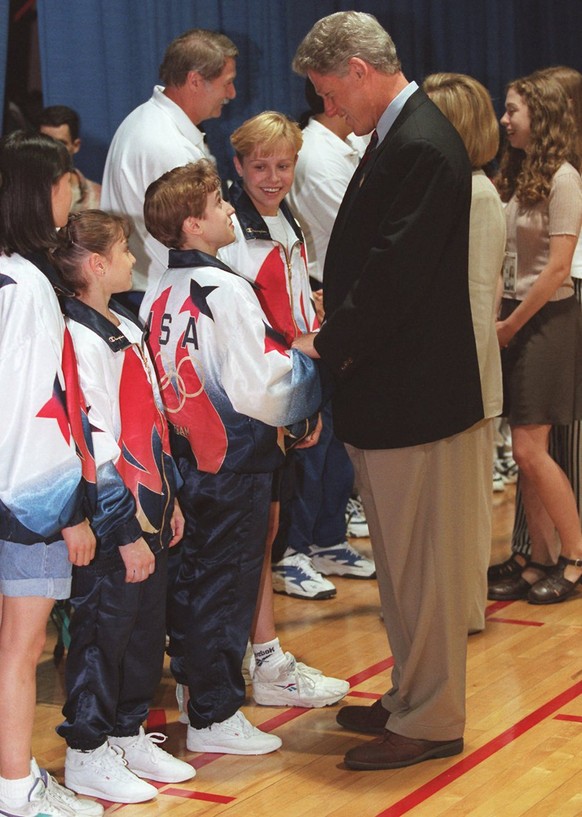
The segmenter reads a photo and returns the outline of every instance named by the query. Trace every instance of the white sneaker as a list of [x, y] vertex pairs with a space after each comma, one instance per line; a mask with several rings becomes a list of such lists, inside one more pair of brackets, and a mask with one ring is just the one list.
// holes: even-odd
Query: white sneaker
[[51, 775], [45, 769], [39, 769], [40, 775], [45, 783], [47, 790], [47, 795], [49, 802], [58, 805], [64, 805], [71, 809], [79, 817], [101, 817], [104, 812], [102, 805], [96, 801], [76, 796], [74, 792], [63, 786]]
[[500, 492], [505, 490], [506, 484], [505, 480], [502, 474], [497, 469], [496, 465], [494, 465], [493, 472], [493, 480], [492, 484], [493, 492]]
[[334, 546], [326, 547], [311, 546], [310, 556], [315, 569], [324, 575], [336, 575], [348, 578], [369, 579], [377, 577], [373, 560], [359, 553], [349, 542], [345, 541]]
[[349, 690], [349, 683], [344, 680], [326, 676], [320, 671], [296, 660], [291, 653], [285, 652], [286, 662], [279, 670], [275, 678], [270, 678], [265, 670], [256, 669], [253, 678], [253, 697], [257, 704], [275, 706], [294, 706], [311, 708], [327, 706], [335, 703], [343, 698]]
[[189, 719], [187, 711], [187, 705], [185, 702], [185, 688], [183, 684], [176, 683], [175, 693], [179, 712], [178, 721], [183, 724], [189, 724]]
[[334, 585], [322, 576], [315, 568], [310, 557], [304, 554], [287, 550], [280, 561], [272, 565], [272, 572], [273, 588], [275, 592], [288, 595], [292, 597], [319, 600], [327, 599], [336, 595], [337, 591]]
[[65, 766], [65, 783], [67, 787], [77, 792], [119, 803], [136, 803], [148, 801], [157, 796], [157, 789], [137, 776], [128, 768], [120, 750], [106, 742], [95, 750], [86, 752], [67, 748]]
[[146, 734], [141, 726], [139, 734], [130, 738], [111, 736], [108, 739], [110, 746], [118, 746], [123, 752], [123, 757], [129, 769], [140, 778], [145, 778], [165, 783], [177, 783], [192, 779], [195, 775], [195, 770], [191, 765], [173, 756], [157, 745], [167, 741], [167, 736], [161, 733], [154, 732]]
[[31, 764], [31, 769], [35, 777], [35, 781], [29, 793], [27, 803], [17, 808], [7, 807], [0, 801], [0, 814], [10, 817], [72, 817], [101, 817], [104, 810], [100, 804], [94, 801], [76, 797], [74, 793], [62, 786], [45, 769], [39, 769], [34, 759]]
[[369, 537], [369, 530], [362, 502], [359, 497], [351, 497], [348, 501], [346, 509], [346, 514], [347, 532], [349, 536], [356, 538]]
[[198, 729], [188, 726], [187, 735], [187, 747], [189, 751], [199, 752], [224, 753], [242, 755], [256, 755], [270, 753], [280, 748], [282, 744], [281, 739], [275, 735], [263, 732], [253, 726], [239, 709], [233, 716], [222, 722], [213, 724], [206, 728]]
[[496, 459], [495, 468], [499, 475], [500, 474], [506, 484], [515, 484], [517, 481], [519, 470], [518, 466], [511, 455], [507, 455], [497, 460]]

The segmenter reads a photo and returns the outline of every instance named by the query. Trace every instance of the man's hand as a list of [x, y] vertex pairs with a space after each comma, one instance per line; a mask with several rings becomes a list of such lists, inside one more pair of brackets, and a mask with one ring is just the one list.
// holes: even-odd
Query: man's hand
[[313, 359], [319, 359], [320, 357], [314, 346], [314, 340], [317, 335], [316, 331], [299, 336], [293, 342], [291, 347], [297, 349]]
[[169, 544], [170, 548], [176, 545], [182, 538], [184, 533], [185, 521], [181, 509], [177, 500], [175, 500], [173, 514], [170, 523], [173, 536]]
[[119, 547], [120, 554], [124, 562], [126, 569], [126, 577], [125, 581], [128, 583], [137, 583], [145, 580], [155, 571], [155, 558], [146, 541], [142, 537], [134, 542]]
[[69, 560], [73, 565], [80, 566], [87, 566], [95, 556], [96, 542], [95, 536], [87, 519], [79, 524], [62, 529], [62, 535], [67, 547]]

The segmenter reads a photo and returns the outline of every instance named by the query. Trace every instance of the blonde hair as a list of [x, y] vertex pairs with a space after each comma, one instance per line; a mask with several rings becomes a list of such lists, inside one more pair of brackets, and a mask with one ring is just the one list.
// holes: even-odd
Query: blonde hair
[[530, 120], [530, 134], [527, 153], [506, 143], [503, 150], [497, 184], [502, 200], [507, 202], [514, 194], [523, 206], [531, 207], [548, 198], [555, 173], [566, 161], [576, 161], [576, 130], [566, 94], [561, 85], [554, 79], [538, 71], [512, 82], [507, 86], [518, 94], [528, 109]]
[[577, 134], [576, 144], [577, 162], [572, 158], [571, 163], [582, 171], [582, 74], [574, 68], [563, 66], [551, 66], [534, 73], [551, 78], [558, 82], [564, 90], [568, 99], [570, 110], [573, 116]]
[[118, 240], [130, 237], [130, 223], [128, 217], [109, 213], [96, 209], [89, 209], [70, 215], [67, 224], [58, 232], [58, 244], [52, 254], [53, 263], [58, 268], [65, 283], [78, 294], [87, 289], [88, 282], [83, 272], [83, 265], [87, 257], [94, 252], [110, 260], [113, 246]]
[[197, 162], [178, 167], [165, 173], [155, 181], [150, 184], [145, 193], [144, 210], [145, 225], [150, 234], [166, 247], [179, 249], [183, 244], [183, 234], [182, 229], [185, 219], [189, 217], [202, 218], [205, 212], [209, 195], [220, 188], [220, 180], [213, 163], [206, 159], [202, 159]]
[[429, 76], [424, 80], [423, 89], [442, 112], [451, 122], [461, 137], [468, 154], [473, 169], [480, 169], [494, 158], [499, 148], [499, 126], [489, 93], [485, 87], [475, 79], [467, 75], [454, 73], [436, 73]]
[[300, 150], [303, 140], [303, 136], [298, 124], [283, 114], [273, 111], [266, 111], [247, 120], [238, 128], [234, 131], [230, 138], [231, 143], [239, 160], [251, 154], [258, 149], [263, 156], [269, 156], [273, 155], [277, 142], [286, 141], [292, 145], [297, 154]]

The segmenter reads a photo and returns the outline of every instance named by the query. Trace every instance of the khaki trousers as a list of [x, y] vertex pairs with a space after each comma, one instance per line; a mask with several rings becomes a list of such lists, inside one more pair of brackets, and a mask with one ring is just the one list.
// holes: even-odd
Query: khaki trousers
[[490, 421], [483, 421], [465, 432], [428, 444], [398, 449], [364, 450], [346, 446], [355, 468], [357, 481], [367, 517], [376, 565], [384, 622], [395, 662], [392, 675], [392, 687], [383, 697], [383, 705], [390, 712], [389, 729], [412, 739], [451, 740], [463, 736], [465, 720], [466, 649], [470, 614], [475, 601], [476, 576], [485, 566], [482, 553], [478, 558], [480, 530], [487, 512], [484, 506], [491, 498], [491, 446]]

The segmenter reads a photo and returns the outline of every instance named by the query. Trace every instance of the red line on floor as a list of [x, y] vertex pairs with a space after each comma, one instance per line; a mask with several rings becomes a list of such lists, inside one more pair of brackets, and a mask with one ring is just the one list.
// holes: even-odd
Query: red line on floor
[[[262, 731], [269, 732], [295, 719], [309, 710], [308, 708], [291, 707], [258, 725]], [[191, 759], [186, 761], [197, 770], [223, 757], [225, 753], [202, 753]]]
[[544, 622], [539, 622], [513, 619], [493, 617], [488, 617], [488, 621], [493, 622], [508, 624], [512, 624], [522, 626], [527, 626], [540, 627], [544, 626]]
[[[289, 722], [311, 710], [309, 708], [297, 707], [291, 707], [259, 725], [260, 730], [269, 732]], [[380, 673], [391, 667], [395, 660], [391, 656], [376, 663], [347, 679], [351, 687]], [[377, 698], [381, 696], [376, 693], [370, 693], [351, 691], [350, 689], [349, 695], [358, 695], [364, 697], [370, 697]]]
[[578, 723], [582, 723], [582, 716], [568, 715], [558, 715], [554, 717], [557, 720], [573, 722]]
[[511, 743], [545, 719], [551, 716], [558, 710], [582, 694], [582, 681], [577, 683], [554, 698], [475, 751], [468, 755], [445, 771], [378, 814], [377, 817], [400, 817], [422, 803]]
[[146, 727], [146, 731], [156, 731], [165, 730], [166, 724], [166, 714], [165, 709], [159, 708], [155, 709], [150, 709], [147, 720]]
[[225, 804], [233, 802], [236, 798], [235, 797], [219, 795], [197, 791], [184, 790], [175, 788], [169, 788], [162, 792], [162, 794], [189, 799], [193, 799]]
[[[269, 732], [295, 719], [311, 710], [307, 708], [295, 707], [291, 707], [276, 715], [257, 726], [263, 731]], [[389, 657], [365, 669], [348, 679], [351, 686], [368, 679], [379, 673], [384, 671], [393, 665], [393, 658]], [[225, 754], [204, 753], [186, 761], [196, 769], [200, 769], [207, 765], [220, 759]], [[368, 693], [349, 692], [348, 694], [367, 696]], [[370, 697], [379, 698], [380, 695], [373, 693], [369, 693]]]
[[351, 690], [346, 694], [351, 697], [355, 697], [378, 700], [383, 695], [380, 693], [367, 692], [355, 690]]
[[299, 707], [291, 707], [265, 721], [258, 725], [261, 730], [268, 732], [289, 722], [311, 710], [309, 708]]
[[512, 601], [497, 601], [488, 605], [485, 612], [486, 619], [496, 612], [505, 609], [509, 605], [513, 603]]
[[184, 761], [191, 765], [197, 770], [198, 770], [211, 763], [225, 756], [225, 753], [202, 753], [191, 759]]
[[347, 679], [352, 687], [392, 667], [394, 663], [394, 658], [391, 656], [376, 663]]

